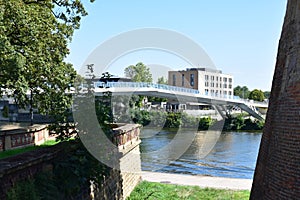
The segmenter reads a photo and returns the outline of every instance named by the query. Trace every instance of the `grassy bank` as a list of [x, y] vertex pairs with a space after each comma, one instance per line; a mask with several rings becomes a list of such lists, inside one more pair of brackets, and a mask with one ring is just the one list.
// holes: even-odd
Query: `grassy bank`
[[153, 183], [144, 181], [138, 185], [127, 199], [128, 200], [171, 200], [169, 199], [176, 200], [184, 200], [182, 199], [191, 200], [213, 200], [217, 199], [222, 200], [249, 200], [250, 192], [245, 190], [245, 191], [222, 190], [207, 188], [201, 188], [197, 186], [183, 186], [167, 184], [157, 183]]

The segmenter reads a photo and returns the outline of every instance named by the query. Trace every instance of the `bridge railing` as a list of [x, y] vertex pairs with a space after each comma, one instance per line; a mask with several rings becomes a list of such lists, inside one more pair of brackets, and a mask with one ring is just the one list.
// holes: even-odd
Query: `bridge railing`
[[151, 88], [162, 89], [172, 91], [187, 93], [196, 94], [200, 94], [200, 92], [198, 90], [187, 88], [172, 86], [161, 84], [150, 83], [144, 82], [106, 82], [108, 83], [100, 82], [95, 82], [94, 85], [95, 88], [101, 87], [105, 88], [104, 87], [112, 88], [114, 87], [119, 88], [123, 87], [142, 88]]
[[162, 84], [151, 83], [145, 82], [106, 82], [108, 83], [98, 81], [94, 83], [94, 87], [97, 88], [146, 88], [150, 88], [161, 89], [170, 91], [186, 93], [191, 94], [201, 95], [206, 97], [210, 97], [222, 99], [231, 99], [241, 101], [247, 103], [254, 104], [252, 103], [258, 104], [265, 105], [268, 103], [264, 102], [255, 102], [257, 101], [243, 99], [238, 96], [226, 95], [219, 95], [221, 94], [207, 92], [203, 93], [198, 90], [194, 89], [173, 86]]

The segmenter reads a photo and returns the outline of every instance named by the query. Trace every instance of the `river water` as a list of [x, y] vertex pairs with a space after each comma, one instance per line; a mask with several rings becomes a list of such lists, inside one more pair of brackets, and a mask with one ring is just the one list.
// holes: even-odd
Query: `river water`
[[226, 132], [206, 131], [194, 132], [188, 131], [177, 131], [150, 129], [143, 129], [141, 133], [142, 142], [140, 146], [141, 148], [142, 170], [151, 171], [197, 175], [201, 175], [221, 177], [253, 179], [253, 176], [261, 138], [261, 132]]

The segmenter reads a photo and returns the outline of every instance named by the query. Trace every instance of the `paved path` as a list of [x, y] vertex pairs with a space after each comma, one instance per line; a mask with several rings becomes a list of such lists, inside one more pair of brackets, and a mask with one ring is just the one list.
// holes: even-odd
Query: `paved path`
[[206, 187], [220, 189], [242, 190], [251, 190], [252, 183], [252, 179], [240, 179], [230, 178], [216, 177], [189, 175], [174, 174], [166, 173], [149, 172], [143, 171], [142, 174], [142, 179], [146, 181], [152, 182], [156, 182], [173, 184], [186, 185], [197, 186], [205, 188]]

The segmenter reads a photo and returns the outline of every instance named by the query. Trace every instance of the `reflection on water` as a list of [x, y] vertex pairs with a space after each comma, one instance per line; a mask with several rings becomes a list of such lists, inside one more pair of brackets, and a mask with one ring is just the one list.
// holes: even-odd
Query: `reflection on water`
[[[142, 166], [143, 170], [185, 174], [202, 175], [252, 179], [253, 177], [258, 150], [261, 137], [261, 133], [237, 132], [228, 132], [221, 134], [215, 131], [211, 131], [207, 132], [203, 131], [195, 133], [186, 131], [178, 136], [176, 136], [176, 132], [163, 130], [147, 129], [142, 131], [142, 141], [141, 146]], [[185, 141], [185, 143], [178, 148], [177, 152], [168, 146], [180, 145], [179, 140]], [[183, 147], [190, 141], [191, 138], [195, 138], [188, 148]], [[177, 142], [172, 141], [177, 137]], [[180, 155], [183, 148], [184, 150]]]

